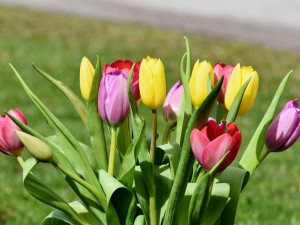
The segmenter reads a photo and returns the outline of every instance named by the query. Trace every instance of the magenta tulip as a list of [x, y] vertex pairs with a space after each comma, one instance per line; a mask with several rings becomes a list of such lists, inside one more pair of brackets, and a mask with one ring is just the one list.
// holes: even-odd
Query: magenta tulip
[[[6, 115], [4, 116], [0, 116], [0, 151], [4, 153], [5, 154], [13, 156], [18, 156], [20, 155], [22, 151], [24, 146], [23, 145], [17, 136], [15, 132], [15, 130], [16, 130], [20, 131], [21, 129]], [[25, 117], [23, 113], [18, 109], [13, 109], [15, 110], [10, 110], [7, 112], [16, 118], [23, 123], [27, 125], [27, 122]]]
[[174, 122], [177, 120], [177, 116], [179, 111], [180, 104], [184, 88], [183, 89], [183, 85], [181, 85], [179, 81], [170, 89], [163, 105], [163, 113], [164, 117], [167, 122]]
[[213, 70], [214, 74], [214, 80], [215, 84], [217, 83], [222, 76], [224, 76], [222, 86], [217, 99], [220, 104], [224, 105], [224, 99], [227, 87], [227, 84], [231, 74], [234, 68], [234, 66], [228, 65], [226, 65], [222, 63], [216, 63], [214, 66]]
[[[133, 65], [133, 62], [129, 60], [118, 60], [109, 65], [106, 63], [104, 67], [104, 73], [110, 73], [116, 70], [120, 70], [127, 78]], [[139, 61], [135, 63], [135, 65], [131, 81], [131, 91], [136, 102], [140, 99], [139, 82], [139, 70], [141, 62], [142, 61]]]
[[107, 73], [103, 73], [103, 76], [100, 83], [100, 87], [98, 97], [98, 109], [101, 119], [107, 124], [113, 127], [117, 127], [123, 123], [127, 118], [129, 116], [130, 108], [129, 102], [127, 94], [127, 79], [126, 75], [122, 72], [117, 69], [112, 72]]
[[268, 129], [266, 135], [266, 146], [269, 151], [278, 152], [285, 150], [294, 144], [297, 140], [300, 135], [300, 108], [296, 98], [295, 100], [289, 101], [284, 107], [279, 114], [271, 124]]
[[202, 130], [194, 129], [191, 134], [190, 138], [192, 150], [194, 154], [196, 159], [204, 169], [208, 171], [212, 169], [223, 157], [227, 152], [229, 152], [225, 159], [222, 163], [218, 169], [218, 172], [222, 172], [224, 170], [232, 163], [236, 156], [240, 147], [241, 143], [241, 133], [240, 131], [233, 122], [227, 125], [227, 134], [224, 129], [219, 126], [215, 121], [211, 120], [207, 124]]

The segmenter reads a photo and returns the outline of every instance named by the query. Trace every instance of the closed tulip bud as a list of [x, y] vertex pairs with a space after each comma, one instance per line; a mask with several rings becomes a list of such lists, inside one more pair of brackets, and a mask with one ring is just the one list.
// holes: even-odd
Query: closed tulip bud
[[289, 101], [284, 107], [279, 114], [271, 124], [268, 129], [266, 133], [266, 146], [269, 151], [278, 152], [285, 150], [294, 144], [297, 140], [300, 135], [300, 108], [296, 98], [295, 100]]
[[95, 70], [93, 66], [90, 62], [86, 57], [83, 57], [80, 67], [80, 87], [81, 93], [83, 97], [86, 101], [88, 101], [90, 93], [91, 87], [93, 81], [93, 77], [95, 72]]
[[[15, 132], [15, 130], [20, 130], [20, 128], [6, 115], [4, 116], [0, 116], [0, 151], [4, 153], [5, 154], [13, 156], [19, 156], [21, 153], [24, 147], [22, 143], [17, 136]], [[20, 121], [25, 124], [27, 124], [26, 118], [25, 117], [23, 113], [18, 109], [8, 111], [9, 115], [10, 114]]]
[[113, 127], [117, 127], [125, 121], [129, 115], [130, 111], [130, 106], [127, 94], [127, 79], [125, 75], [119, 70], [114, 70], [113, 72], [103, 73], [102, 79], [101, 79], [99, 92], [98, 97], [98, 109], [101, 119], [107, 124]]
[[157, 109], [158, 107], [162, 105], [165, 99], [166, 95], [166, 85], [164, 68], [163, 64], [160, 59], [153, 59], [148, 56], [147, 58], [142, 60], [142, 62], [140, 66], [139, 79], [139, 85], [141, 97], [142, 100], [145, 105], [153, 110]]
[[228, 110], [229, 110], [236, 96], [243, 84], [247, 81], [250, 76], [252, 78], [251, 79], [244, 93], [238, 114], [239, 115], [243, 115], [247, 113], [253, 104], [254, 101], [257, 93], [259, 81], [259, 78], [257, 72], [253, 70], [252, 66], [248, 67], [244, 67], [240, 68], [240, 64], [237, 64], [232, 72], [228, 82], [226, 91], [225, 96], [225, 105]]
[[[104, 71], [104, 73], [110, 73], [116, 70], [117, 69], [119, 70], [128, 78], [130, 72], [133, 65], [133, 64], [134, 63], [129, 60], [118, 60], [114, 62], [111, 65], [105, 64]], [[139, 72], [141, 61], [137, 61], [139, 62], [136, 62], [134, 68], [131, 81], [131, 86], [130, 88], [134, 98], [136, 102], [138, 102], [140, 98], [139, 83]]]
[[53, 158], [53, 154], [52, 151], [48, 145], [39, 139], [35, 137], [21, 131], [16, 131], [17, 136], [18, 136], [21, 141], [25, 146], [33, 157], [37, 159], [38, 161], [43, 162], [52, 162]]
[[199, 62], [199, 60], [195, 63], [189, 83], [189, 86], [191, 95], [191, 99], [192, 103], [196, 108], [199, 107], [208, 95], [208, 89], [207, 82], [208, 74], [209, 76], [213, 85], [214, 83], [214, 76], [212, 68], [210, 63], [206, 61]]
[[183, 92], [183, 85], [181, 85], [179, 81], [170, 89], [163, 105], [163, 113], [164, 117], [167, 122], [174, 122], [177, 120], [177, 116], [179, 111], [180, 103], [182, 98]]
[[232, 72], [234, 68], [234, 67], [230, 65], [226, 65], [222, 63], [216, 63], [213, 69], [214, 75], [214, 84], [215, 84], [220, 80], [223, 75], [224, 77], [221, 89], [218, 96], [217, 100], [220, 104], [224, 105], [224, 99], [226, 91], [228, 81]]
[[190, 138], [192, 150], [197, 160], [204, 169], [208, 171], [212, 169], [224, 156], [228, 152], [229, 152], [225, 159], [222, 163], [218, 169], [218, 172], [222, 172], [224, 170], [232, 163], [236, 156], [240, 147], [241, 143], [241, 133], [240, 131], [233, 122], [227, 125], [227, 132], [226, 134], [225, 129], [221, 128], [215, 121], [211, 120], [207, 124], [202, 130], [194, 129], [191, 134]]

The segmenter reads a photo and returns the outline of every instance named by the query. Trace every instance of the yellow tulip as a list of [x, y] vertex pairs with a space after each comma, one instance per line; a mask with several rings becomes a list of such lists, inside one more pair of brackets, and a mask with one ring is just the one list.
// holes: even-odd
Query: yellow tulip
[[195, 64], [192, 73], [192, 75], [189, 82], [189, 88], [191, 93], [191, 97], [192, 103], [195, 107], [199, 107], [208, 95], [207, 79], [209, 74], [211, 80], [211, 84], [214, 84], [214, 77], [213, 70], [210, 63], [206, 61], [199, 62], [199, 59]]
[[164, 100], [166, 96], [166, 85], [164, 68], [163, 64], [160, 59], [153, 59], [148, 56], [147, 58], [142, 60], [140, 67], [139, 74], [139, 86], [141, 98], [144, 104], [148, 107], [154, 110], [156, 109], [163, 104]]
[[249, 77], [251, 77], [251, 79], [245, 91], [240, 107], [238, 114], [239, 115], [243, 115], [247, 113], [251, 107], [255, 99], [257, 93], [259, 81], [259, 78], [257, 73], [251, 66], [247, 67], [244, 67], [240, 68], [240, 64], [237, 64], [234, 69], [229, 79], [225, 95], [225, 105], [228, 110], [229, 110], [232, 104], [235, 97], [242, 86], [244, 82], [246, 82]]
[[93, 66], [90, 62], [86, 57], [83, 57], [81, 62], [80, 69], [80, 87], [81, 93], [83, 97], [86, 101], [88, 101], [92, 83], [95, 70]]

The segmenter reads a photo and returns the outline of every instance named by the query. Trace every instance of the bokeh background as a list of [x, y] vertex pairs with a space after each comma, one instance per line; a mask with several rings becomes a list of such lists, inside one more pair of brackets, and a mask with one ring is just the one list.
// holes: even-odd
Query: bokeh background
[[[288, 82], [278, 107], [278, 113], [286, 101], [299, 97], [300, 73], [300, 28], [298, 11], [300, 4], [296, 1], [272, 1], [266, 0], [254, 3], [243, 1], [231, 1], [226, 3], [219, 1], [162, 1], [154, 0], [150, 2], [133, 0], [122, 2], [118, 0], [105, 1], [101, 0], [55, 0], [51, 1], [41, 0], [0, 0], [0, 110], [8, 110], [14, 108], [20, 108], [27, 117], [29, 125], [44, 135], [53, 134], [38, 110], [23, 90], [8, 64], [12, 63], [23, 77], [30, 87], [79, 140], [88, 144], [87, 131], [67, 99], [31, 67], [33, 63], [68, 85], [80, 96], [79, 83], [79, 67], [82, 57], [87, 56], [94, 64], [98, 54], [103, 62], [111, 63], [118, 59], [129, 59], [136, 62], [147, 56], [160, 58], [164, 62], [168, 91], [179, 78], [179, 64], [185, 49], [184, 35], [189, 38], [194, 63], [197, 59], [210, 61], [213, 66], [217, 62], [234, 65], [238, 62], [245, 66], [251, 66], [258, 72], [260, 79], [259, 92], [252, 108], [246, 115], [237, 119], [238, 126], [242, 130], [243, 142], [238, 158], [240, 158], [251, 137], [265, 112], [283, 76], [292, 69], [294, 71]], [[300, 224], [300, 169], [299, 160], [300, 142], [287, 151], [269, 155], [256, 172], [248, 185], [241, 195], [236, 220], [237, 225], [280, 224]], [[43, 218], [54, 209], [39, 202], [27, 193], [22, 184], [22, 172], [15, 158], [0, 154], [0, 224], [11, 225], [25, 225], [40, 224]], [[75, 198], [56, 170], [42, 163], [36, 170], [49, 186], [54, 188], [69, 202]], [[148, 135], [150, 135], [151, 111], [141, 104], [140, 111], [146, 118]], [[159, 132], [161, 136], [165, 126], [160, 108], [159, 111]], [[24, 159], [29, 153], [23, 152]]]

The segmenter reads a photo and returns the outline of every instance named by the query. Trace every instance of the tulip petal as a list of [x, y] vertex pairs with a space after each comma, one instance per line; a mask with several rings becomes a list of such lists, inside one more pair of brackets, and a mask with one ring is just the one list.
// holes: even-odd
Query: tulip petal
[[156, 63], [153, 72], [153, 79], [155, 94], [155, 109], [162, 105], [166, 97], [166, 85], [164, 68], [163, 64], [159, 58]]
[[191, 147], [193, 152], [196, 159], [200, 164], [201, 165], [203, 164], [202, 157], [204, 148], [209, 145], [210, 142], [208, 138], [197, 129], [194, 129], [191, 133], [190, 137]]
[[219, 124], [212, 120], [209, 120], [207, 124], [201, 131], [202, 134], [204, 135], [211, 141], [215, 139], [225, 133], [225, 130], [220, 127]]
[[88, 100], [92, 83], [93, 78], [95, 71], [94, 67], [86, 57], [83, 57], [80, 67], [80, 88], [82, 95], [85, 100]]
[[139, 80], [139, 85], [140, 93], [142, 100], [144, 104], [152, 109], [155, 109], [155, 102], [152, 100], [156, 98], [155, 97], [154, 85], [153, 76], [151, 71], [145, 59], [143, 59], [143, 60], [140, 67]]
[[99, 91], [98, 98], [98, 111], [101, 118], [105, 123], [108, 123], [108, 119], [106, 115], [105, 106], [105, 100], [107, 97], [106, 84], [105, 84], [107, 81], [107, 77], [106, 73], [103, 73], [102, 79], [101, 79]]
[[232, 104], [234, 99], [242, 85], [242, 77], [241, 73], [240, 64], [237, 64], [233, 70], [231, 75], [228, 81], [225, 96], [225, 105], [228, 110], [229, 110]]

